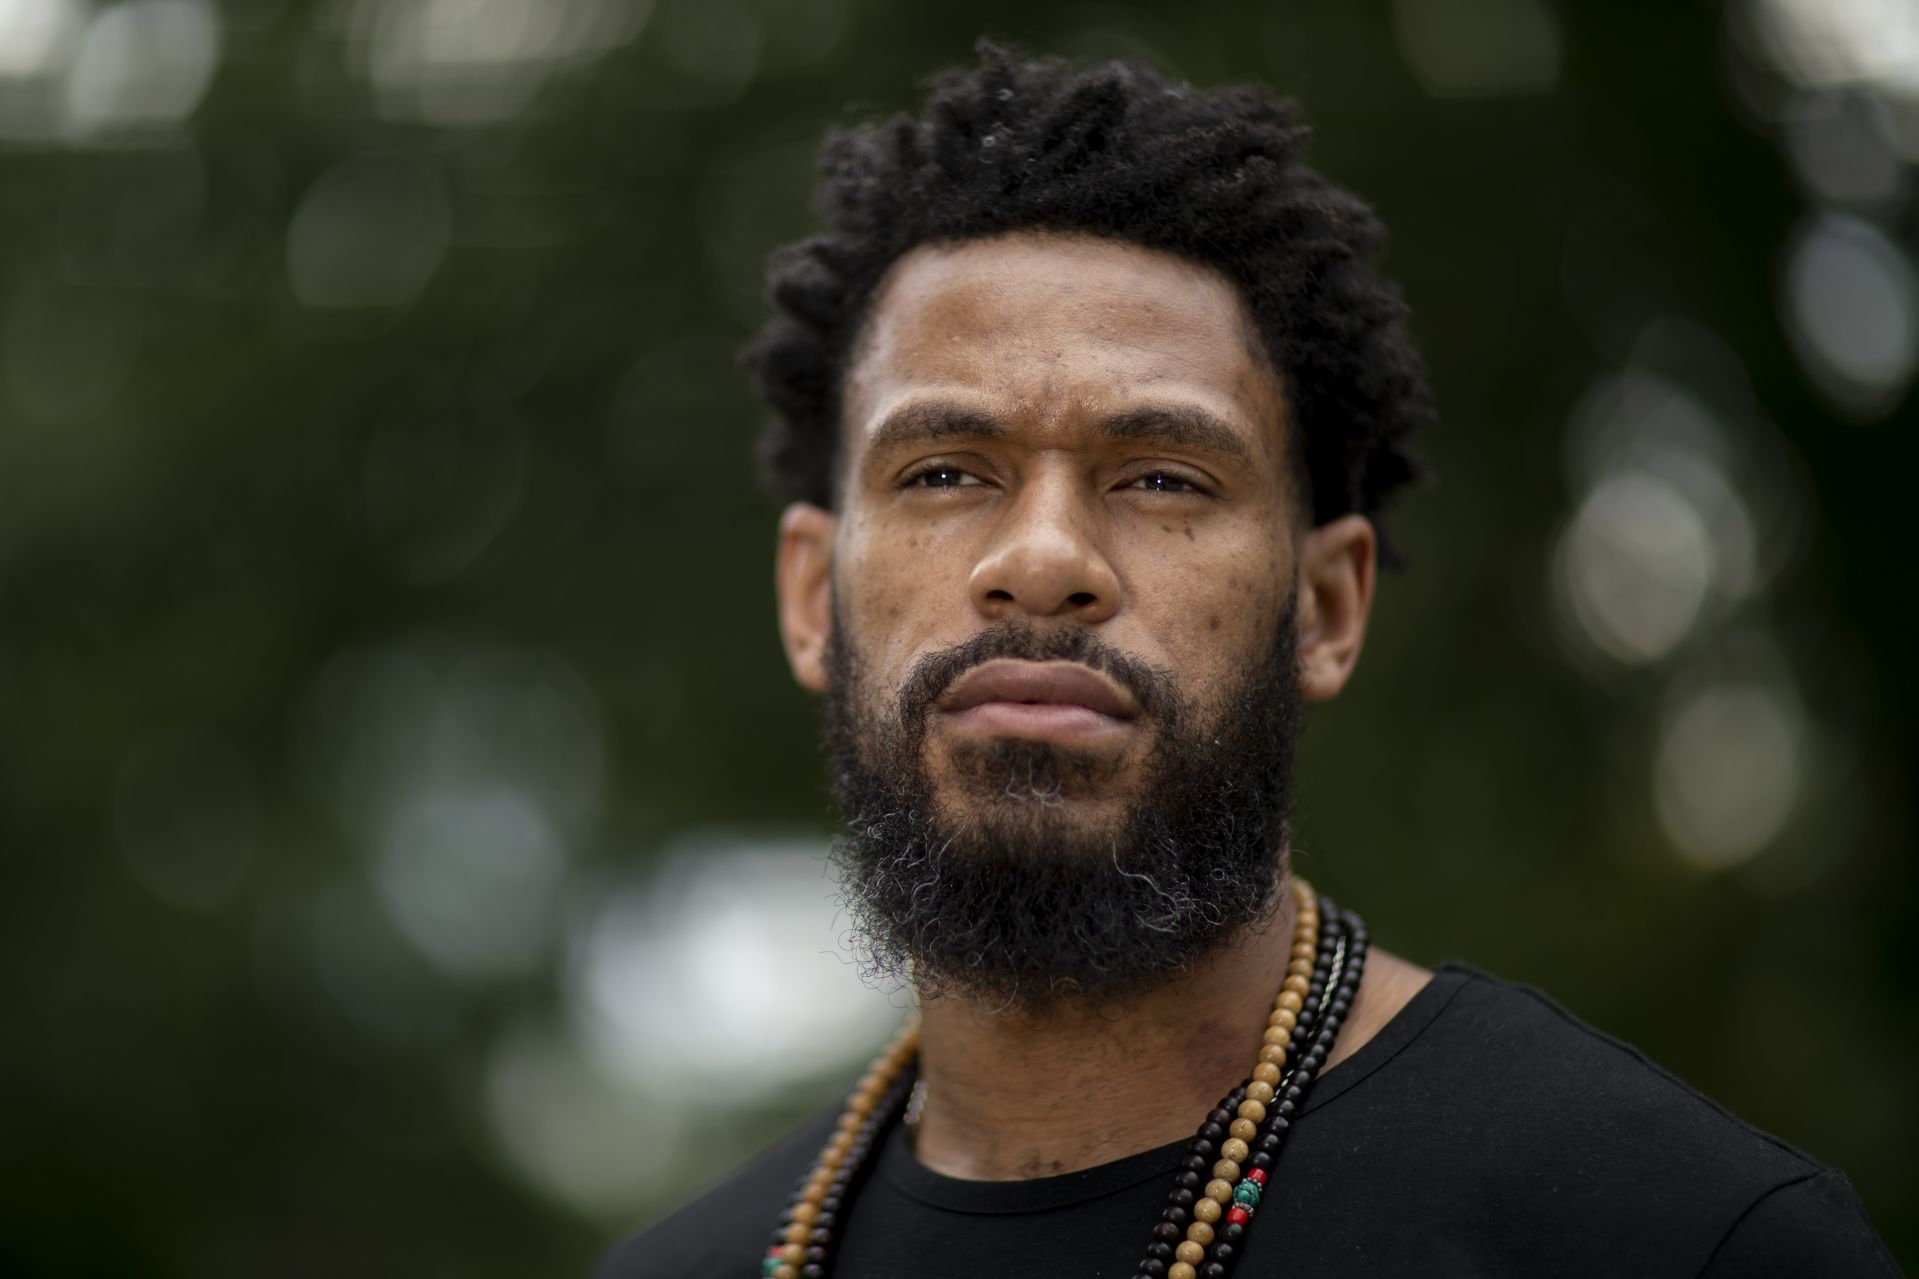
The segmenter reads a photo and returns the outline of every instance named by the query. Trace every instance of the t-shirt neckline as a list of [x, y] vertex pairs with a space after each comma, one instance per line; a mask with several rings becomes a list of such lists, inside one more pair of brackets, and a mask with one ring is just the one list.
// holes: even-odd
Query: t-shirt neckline
[[[1105, 1197], [1152, 1179], [1171, 1175], [1178, 1167], [1190, 1137], [1086, 1169], [1048, 1177], [1006, 1181], [978, 1181], [950, 1177], [925, 1168], [912, 1152], [903, 1125], [895, 1125], [886, 1137], [873, 1175], [905, 1196], [932, 1207], [960, 1213], [1003, 1215], [1044, 1211]], [[1463, 965], [1441, 964], [1427, 983], [1365, 1045], [1327, 1072], [1313, 1090], [1300, 1114], [1301, 1121], [1325, 1107], [1391, 1060], [1429, 1026], [1475, 972]]]

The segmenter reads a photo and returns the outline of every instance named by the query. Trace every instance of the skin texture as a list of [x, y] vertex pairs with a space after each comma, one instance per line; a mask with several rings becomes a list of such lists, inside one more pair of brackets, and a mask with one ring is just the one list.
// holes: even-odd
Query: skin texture
[[[1025, 233], [921, 248], [898, 261], [882, 286], [848, 383], [838, 512], [796, 503], [782, 518], [777, 570], [782, 635], [797, 680], [818, 691], [836, 603], [879, 697], [896, 692], [915, 658], [1011, 616], [1050, 626], [1088, 626], [1127, 654], [1172, 672], [1184, 692], [1205, 706], [1261, 646], [1290, 589], [1296, 589], [1300, 693], [1309, 702], [1336, 696], [1357, 664], [1373, 597], [1376, 543], [1370, 523], [1355, 514], [1309, 528], [1292, 479], [1284, 387], [1258, 347], [1242, 299], [1223, 276], [1163, 252], [1088, 236]], [[922, 1066], [929, 1088], [917, 1153], [935, 1171], [977, 1179], [1027, 1178], [1076, 1170], [1180, 1138], [1250, 1067], [1274, 990], [1234, 974], [1283, 972], [1292, 924], [1288, 892], [1279, 916], [1247, 931], [1189, 973], [1115, 1010], [1057, 1006], [1040, 1015], [938, 999], [922, 1004]], [[1071, 796], [1055, 818], [1096, 828], [1115, 819], [1144, 757], [1143, 734], [1122, 727], [1081, 745], [1111, 755], [1104, 788]], [[1387, 1022], [1429, 975], [1376, 949], [1333, 1064]], [[926, 736], [927, 766], [943, 803], [959, 801], [949, 752], [975, 725], [939, 716]]]

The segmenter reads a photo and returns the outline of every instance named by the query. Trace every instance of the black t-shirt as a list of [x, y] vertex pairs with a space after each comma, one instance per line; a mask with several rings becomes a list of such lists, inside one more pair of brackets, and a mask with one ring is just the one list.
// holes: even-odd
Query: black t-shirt
[[[1377, 1036], [1322, 1077], [1293, 1125], [1232, 1273], [1247, 1279], [1281, 1275], [1346, 1276], [1709, 1277], [1898, 1276], [1844, 1176], [1734, 1117], [1624, 1045], [1587, 1027], [1541, 994], [1459, 966], [1445, 966]], [[896, 1125], [846, 1210], [831, 1270], [835, 1279], [1129, 1279], [1136, 1271], [1184, 1153], [1184, 1141], [1075, 1173], [1027, 1181], [973, 1182], [944, 1177], [920, 1166]], [[608, 1253], [595, 1279], [757, 1276], [779, 1214], [837, 1117], [826, 1113], [777, 1144], [724, 1184]]]

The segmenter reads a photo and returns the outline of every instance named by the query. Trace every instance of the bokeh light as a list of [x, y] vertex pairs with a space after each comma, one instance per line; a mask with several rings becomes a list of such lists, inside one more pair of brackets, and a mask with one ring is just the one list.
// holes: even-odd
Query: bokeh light
[[759, 7], [744, 0], [664, 0], [657, 18], [659, 44], [676, 84], [676, 96], [683, 105], [706, 108], [723, 105], [739, 98], [759, 70], [765, 46], [765, 33]]
[[1612, 658], [1634, 664], [1656, 661], [1674, 651], [1699, 625], [1763, 585], [1764, 562], [1751, 510], [1730, 473], [1735, 451], [1727, 427], [1700, 398], [1660, 374], [1639, 370], [1601, 379], [1585, 394], [1568, 425], [1568, 474], [1582, 497], [1559, 540], [1554, 576], [1557, 595], [1580, 634]]
[[414, 300], [429, 282], [448, 248], [450, 214], [444, 185], [430, 166], [405, 155], [364, 155], [345, 160], [315, 180], [302, 196], [286, 232], [286, 268], [295, 299], [314, 308], [400, 307]]
[[209, 0], [127, 0], [98, 6], [83, 0], [7, 0], [0, 4], [0, 141], [50, 142], [115, 141], [178, 125], [193, 113], [208, 90], [220, 61], [224, 35], [221, 13]]
[[1656, 474], [1628, 473], [1607, 478], [1586, 496], [1562, 540], [1558, 572], [1576, 617], [1592, 640], [1611, 655], [1627, 661], [1650, 661], [1665, 655], [1684, 639], [1696, 623], [1715, 584], [1717, 564], [1703, 519], [1678, 488]]
[[1756, 0], [1751, 5], [1734, 7], [1755, 22], [1768, 53], [1788, 76], [1802, 86], [1821, 88], [1852, 86], [1869, 88], [1890, 98], [1919, 100], [1919, 10], [1901, 0]]
[[776, 1092], [843, 1062], [847, 1042], [870, 1042], [904, 1017], [905, 994], [864, 985], [838, 926], [821, 844], [733, 839], [716, 834], [693, 837], [663, 852], [653, 880], [604, 897], [574, 961], [573, 1005], [597, 1050], [618, 1070], [662, 1095], [694, 1101], [718, 1087], [746, 1099]]
[[1786, 263], [1782, 302], [1791, 337], [1809, 374], [1834, 405], [1859, 418], [1878, 418], [1905, 396], [1919, 357], [1919, 291], [1910, 259], [1900, 247], [1867, 222], [1839, 215], [1813, 217], [1797, 231]]
[[363, 842], [370, 880], [393, 923], [430, 963], [457, 977], [505, 976], [534, 970], [555, 943], [568, 865], [577, 841], [599, 814], [603, 748], [597, 706], [584, 681], [557, 655], [442, 638], [342, 656], [319, 678], [312, 696], [316, 756], [310, 767], [343, 821]]
[[11, 0], [0, 11], [0, 79], [19, 80], [41, 75], [62, 63], [69, 49], [85, 26], [85, 9], [80, 0]]
[[1896, 209], [1911, 190], [1911, 170], [1898, 150], [1891, 112], [1882, 97], [1845, 90], [1797, 94], [1783, 123], [1782, 142], [1795, 171], [1816, 199], [1833, 205], [1880, 210]]
[[489, 1051], [485, 1065], [486, 1114], [495, 1139], [519, 1174], [541, 1193], [572, 1209], [615, 1224], [623, 1220], [634, 1201], [653, 1195], [682, 1168], [688, 1145], [682, 1107], [666, 1106], [627, 1079], [607, 1072], [572, 1035], [530, 1025], [512, 1027]]
[[67, 75], [65, 107], [68, 128], [82, 136], [132, 128], [172, 125], [190, 115], [206, 91], [219, 59], [222, 31], [219, 13], [207, 0], [129, 0], [102, 8], [88, 24]]
[[537, 95], [555, 73], [588, 64], [591, 58], [632, 39], [644, 24], [651, 5], [645, 0], [365, 0], [355, 8], [350, 29], [355, 61], [372, 86], [381, 112], [390, 117], [456, 127], [495, 124], [516, 119], [532, 107]]
[[66, 131], [65, 89], [68, 71], [86, 30], [89, 6], [82, 0], [8, 0], [0, 5], [0, 141], [35, 143], [60, 139]]
[[1534, 94], [1550, 90], [1558, 81], [1562, 52], [1558, 21], [1551, 8], [1537, 0], [1393, 0], [1393, 27], [1398, 46], [1415, 78], [1428, 93], [1444, 99]]
[[1778, 839], [1804, 798], [1810, 771], [1810, 729], [1787, 664], [1775, 646], [1760, 635], [1750, 634], [1730, 636], [1718, 661], [1700, 664], [1673, 684], [1660, 717], [1659, 738], [1653, 758], [1653, 793], [1661, 826], [1686, 861], [1706, 872], [1731, 869], [1761, 854]]

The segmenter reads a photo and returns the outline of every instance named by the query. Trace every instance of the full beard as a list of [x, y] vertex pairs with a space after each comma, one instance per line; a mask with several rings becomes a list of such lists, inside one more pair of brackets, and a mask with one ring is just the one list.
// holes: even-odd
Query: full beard
[[[890, 707], [881, 710], [839, 614], [827, 654], [827, 738], [845, 830], [834, 851], [857, 948], [871, 977], [911, 980], [923, 999], [951, 995], [995, 1008], [1039, 1010], [1065, 999], [1093, 1006], [1118, 1003], [1177, 977], [1271, 914], [1284, 870], [1300, 703], [1297, 680], [1296, 595], [1289, 595], [1265, 652], [1253, 654], [1242, 676], [1202, 706], [1180, 691], [1168, 672], [1128, 657], [1083, 627], [1044, 629], [1009, 620], [919, 659]], [[1076, 661], [1107, 674], [1133, 694], [1141, 709], [1135, 725], [1153, 734], [1131, 779], [1127, 760], [1027, 738], [962, 742], [948, 753], [956, 796], [942, 795], [929, 774], [927, 728], [938, 699], [966, 670], [997, 658]], [[1094, 798], [1113, 816], [1090, 821], [1081, 802]]]

